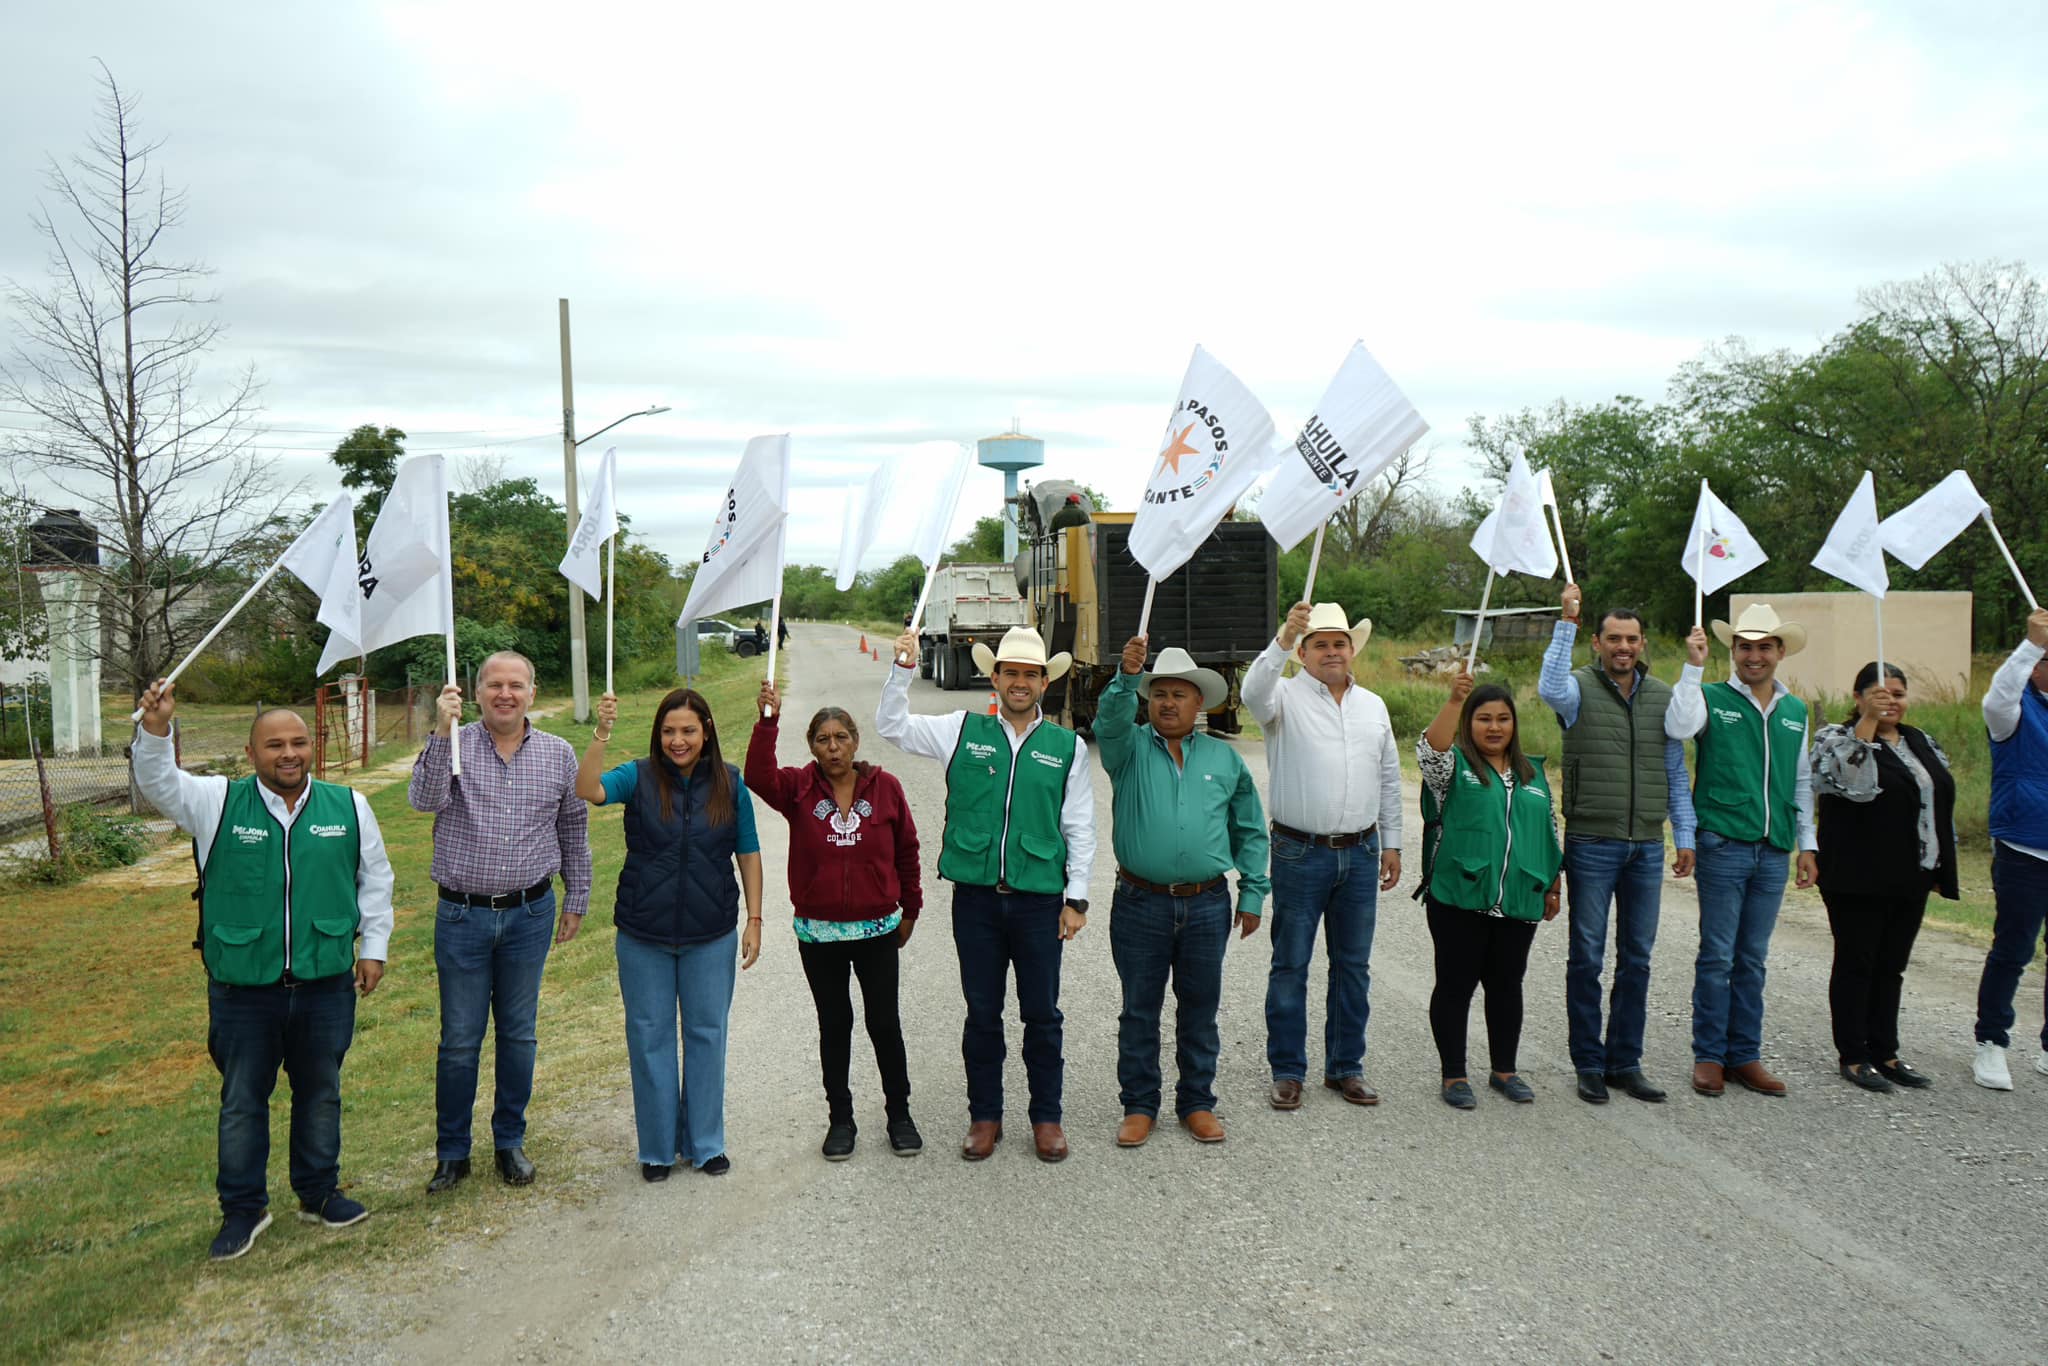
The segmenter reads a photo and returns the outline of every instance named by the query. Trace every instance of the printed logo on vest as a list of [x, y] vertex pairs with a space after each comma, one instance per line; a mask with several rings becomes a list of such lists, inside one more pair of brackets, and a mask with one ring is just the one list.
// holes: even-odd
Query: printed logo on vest
[[1065, 769], [1065, 759], [1044, 751], [1033, 750], [1031, 754], [1032, 759], [1044, 766], [1055, 769]]
[[969, 755], [977, 760], [986, 760], [995, 756], [996, 750], [993, 745], [969, 740], [964, 743], [964, 747]]
[[1743, 714], [1738, 710], [1717, 706], [1710, 706], [1710, 710], [1716, 720], [1729, 724], [1740, 724], [1743, 720]]
[[1804, 735], [1806, 727], [1802, 719], [1789, 716], [1779, 717], [1779, 724], [1789, 730]]
[[239, 843], [245, 846], [259, 844], [267, 840], [269, 833], [268, 829], [259, 827], [248, 827], [238, 824], [231, 824], [230, 831]]
[[313, 836], [325, 838], [346, 837], [349, 833], [349, 827], [342, 824], [325, 824], [315, 823], [308, 826], [308, 833]]

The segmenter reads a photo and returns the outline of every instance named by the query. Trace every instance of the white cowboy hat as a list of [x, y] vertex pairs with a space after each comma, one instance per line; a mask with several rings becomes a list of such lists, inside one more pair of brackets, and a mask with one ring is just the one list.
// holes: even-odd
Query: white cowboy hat
[[1297, 649], [1313, 634], [1332, 631], [1348, 633], [1355, 651], [1363, 650], [1372, 633], [1373, 625], [1369, 618], [1361, 618], [1356, 625], [1349, 625], [1341, 604], [1326, 602], [1313, 605], [1305, 631], [1297, 645]]
[[1775, 637], [1780, 640], [1786, 657], [1800, 652], [1807, 644], [1807, 632], [1802, 625], [1780, 619], [1774, 608], [1764, 603], [1753, 603], [1746, 607], [1734, 623], [1717, 620], [1712, 623], [1712, 630], [1723, 645], [1731, 648], [1734, 638], [1757, 640]]
[[976, 642], [970, 647], [975, 666], [982, 674], [992, 676], [996, 665], [1004, 661], [1041, 666], [1046, 670], [1048, 682], [1060, 679], [1071, 667], [1072, 655], [1064, 651], [1048, 659], [1044, 642], [1036, 631], [1027, 627], [1013, 627], [1007, 631], [996, 650], [992, 652], [986, 645]]
[[1169, 647], [1161, 652], [1153, 670], [1138, 677], [1137, 687], [1141, 694], [1148, 694], [1154, 682], [1165, 679], [1189, 682], [1200, 690], [1202, 711], [1213, 711], [1222, 706], [1228, 694], [1228, 685], [1218, 671], [1197, 666], [1186, 651], [1178, 647]]

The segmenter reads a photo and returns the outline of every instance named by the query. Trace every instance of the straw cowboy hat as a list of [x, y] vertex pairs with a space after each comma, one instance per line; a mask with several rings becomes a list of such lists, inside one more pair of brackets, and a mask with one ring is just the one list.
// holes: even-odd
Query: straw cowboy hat
[[1228, 685], [1217, 671], [1197, 666], [1186, 651], [1178, 647], [1169, 647], [1161, 652], [1153, 670], [1138, 677], [1137, 689], [1148, 696], [1153, 683], [1160, 680], [1178, 680], [1193, 684], [1200, 690], [1202, 711], [1213, 711], [1222, 706], [1228, 694]]
[[1361, 618], [1356, 625], [1350, 625], [1340, 604], [1326, 602], [1313, 605], [1305, 631], [1297, 645], [1297, 650], [1313, 634], [1329, 631], [1344, 632], [1350, 636], [1355, 651], [1362, 651], [1371, 635], [1373, 624], [1369, 618]]
[[1781, 641], [1784, 654], [1788, 656], [1799, 653], [1807, 644], [1807, 633], [1804, 627], [1796, 623], [1780, 619], [1774, 608], [1765, 603], [1753, 603], [1746, 607], [1734, 624], [1718, 620], [1712, 622], [1712, 630], [1723, 645], [1731, 648], [1734, 638], [1757, 640], [1775, 637]]
[[991, 652], [987, 646], [978, 642], [970, 647], [977, 670], [992, 677], [996, 665], [1002, 661], [1039, 666], [1045, 669], [1048, 682], [1057, 680], [1068, 671], [1072, 663], [1071, 653], [1062, 652], [1048, 659], [1044, 642], [1036, 631], [1027, 627], [1014, 627], [1007, 631], [996, 650]]

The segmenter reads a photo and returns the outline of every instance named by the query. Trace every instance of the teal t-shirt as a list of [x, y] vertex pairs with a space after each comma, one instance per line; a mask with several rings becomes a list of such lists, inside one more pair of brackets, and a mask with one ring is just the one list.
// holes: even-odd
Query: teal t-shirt
[[[751, 795], [743, 784], [735, 784], [734, 802], [737, 827], [736, 855], [757, 854], [760, 850]], [[629, 760], [606, 772], [601, 779], [607, 805], [623, 804], [633, 796], [638, 786], [638, 760]], [[690, 780], [686, 778], [682, 782], [686, 791]]]

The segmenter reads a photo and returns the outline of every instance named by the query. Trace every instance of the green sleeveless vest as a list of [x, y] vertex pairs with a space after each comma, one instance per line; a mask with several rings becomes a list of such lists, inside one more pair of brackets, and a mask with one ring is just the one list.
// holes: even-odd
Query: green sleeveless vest
[[1664, 767], [1664, 720], [1672, 695], [1670, 686], [1646, 674], [1639, 674], [1631, 706], [1596, 662], [1573, 672], [1579, 684], [1580, 707], [1574, 724], [1564, 731], [1562, 758], [1563, 783], [1562, 810], [1570, 834], [1592, 838], [1637, 841], [1661, 840], [1668, 813], [1668, 782]]
[[943, 878], [965, 885], [990, 886], [1000, 882], [1025, 893], [1058, 894], [1065, 890], [1067, 850], [1059, 819], [1076, 751], [1076, 734], [1048, 721], [1038, 725], [1017, 751], [1017, 764], [1013, 774], [1009, 741], [1001, 717], [968, 713], [947, 771], [946, 822], [938, 871]]
[[1510, 815], [1505, 786], [1494, 774], [1483, 784], [1461, 751], [1455, 751], [1453, 779], [1438, 813], [1441, 835], [1430, 861], [1429, 894], [1444, 904], [1484, 913], [1497, 907], [1506, 918], [1529, 921], [1542, 919], [1545, 893], [1556, 879], [1562, 862], [1552, 821], [1551, 797], [1540, 756], [1527, 756], [1536, 771], [1530, 782], [1515, 785]]
[[1797, 821], [1795, 785], [1804, 754], [1808, 716], [1805, 702], [1788, 694], [1778, 698], [1769, 717], [1768, 743], [1765, 734], [1766, 721], [1745, 691], [1725, 681], [1704, 686], [1708, 721], [1696, 740], [1695, 804], [1700, 827], [1733, 841], [1766, 842], [1781, 850], [1791, 851], [1796, 843]]
[[351, 789], [313, 780], [289, 831], [272, 816], [253, 776], [230, 783], [220, 823], [200, 877], [200, 933], [202, 958], [211, 977], [229, 986], [262, 986], [282, 981], [287, 967], [297, 980], [313, 980], [349, 971], [355, 962], [354, 941], [360, 918], [356, 887], [361, 833]]

